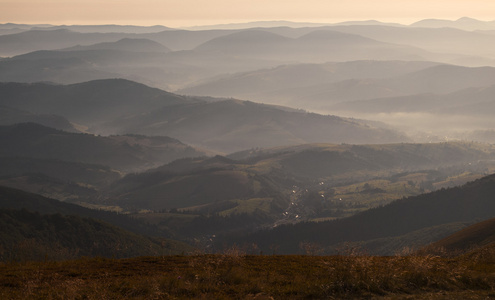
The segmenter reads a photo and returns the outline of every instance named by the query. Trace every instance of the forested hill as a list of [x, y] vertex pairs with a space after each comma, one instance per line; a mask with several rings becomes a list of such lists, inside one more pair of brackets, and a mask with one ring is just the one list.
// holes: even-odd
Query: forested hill
[[[63, 259], [69, 259], [84, 256], [126, 257], [150, 255], [177, 254], [192, 251], [192, 247], [184, 243], [162, 238], [151, 238], [141, 234], [156, 235], [162, 234], [157, 229], [125, 216], [113, 213], [93, 210], [13, 189], [0, 186], [0, 261], [18, 260]], [[124, 227], [135, 232], [122, 229]]]

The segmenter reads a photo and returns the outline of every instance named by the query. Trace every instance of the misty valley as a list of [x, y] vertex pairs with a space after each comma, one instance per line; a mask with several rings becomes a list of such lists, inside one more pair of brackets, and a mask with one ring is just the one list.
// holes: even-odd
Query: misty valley
[[[0, 275], [0, 297], [6, 288], [20, 286], [12, 263], [25, 262], [22, 278], [33, 276], [30, 262], [50, 261], [67, 271], [67, 259], [89, 267], [65, 272], [46, 271], [57, 286], [59, 276], [93, 279], [104, 263], [124, 274], [128, 274], [110, 259], [120, 259], [138, 274], [160, 272], [156, 267], [171, 268], [171, 277], [156, 285], [172, 294], [153, 294], [144, 280], [128, 284], [147, 291], [131, 297], [232, 298], [243, 295], [301, 298], [361, 297], [449, 290], [445, 298], [466, 298], [464, 291], [479, 289], [482, 296], [493, 297], [495, 267], [495, 24], [465, 18], [452, 22], [426, 20], [409, 25], [372, 22], [355, 22], [297, 27], [274, 21], [265, 27], [247, 25], [189, 30], [155, 26], [69, 26], [0, 24], [0, 266], [6, 275]], [[225, 291], [220, 285], [240, 286], [245, 283], [258, 289]], [[122, 286], [107, 293], [108, 298], [127, 298]], [[331, 284], [322, 281], [322, 270], [333, 265]], [[40, 284], [38, 298], [54, 292]], [[376, 270], [394, 269], [397, 275], [390, 278]], [[298, 285], [311, 281], [318, 283], [307, 291]], [[87, 291], [86, 298], [94, 298], [102, 293]], [[267, 281], [278, 287], [268, 293]], [[377, 278], [362, 272], [375, 269]], [[105, 277], [109, 286], [117, 284]], [[292, 291], [287, 281], [294, 280]]]

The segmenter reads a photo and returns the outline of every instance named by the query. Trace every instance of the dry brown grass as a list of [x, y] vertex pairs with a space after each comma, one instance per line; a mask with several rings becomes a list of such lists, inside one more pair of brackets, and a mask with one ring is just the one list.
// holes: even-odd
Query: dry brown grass
[[236, 248], [223, 255], [203, 255], [151, 257], [117, 260], [94, 258], [60, 262], [33, 262], [0, 264], [0, 299], [301, 299], [381, 298], [388, 299], [450, 299], [454, 298], [477, 299], [495, 297], [495, 274], [494, 253], [489, 251], [456, 258], [445, 258], [430, 255], [420, 256], [415, 255], [384, 257], [367, 256], [357, 253], [335, 256], [260, 256], [248, 255]]

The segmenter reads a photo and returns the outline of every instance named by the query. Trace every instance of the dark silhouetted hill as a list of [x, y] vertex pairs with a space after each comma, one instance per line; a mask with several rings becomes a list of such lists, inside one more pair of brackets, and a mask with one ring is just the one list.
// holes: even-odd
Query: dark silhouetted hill
[[41, 214], [51, 214], [74, 215], [87, 218], [97, 219], [140, 235], [155, 236], [167, 237], [169, 233], [165, 230], [160, 230], [155, 227], [146, 224], [130, 217], [112, 212], [100, 210], [93, 210], [77, 205], [48, 198], [35, 194], [7, 187], [0, 186], [0, 209], [18, 210], [25, 209], [32, 212], [37, 212]]
[[[148, 255], [159, 255], [163, 253], [181, 253], [175, 249], [162, 248], [160, 242], [131, 233], [97, 220], [75, 216], [64, 216], [59, 214], [51, 215], [42, 215], [24, 210], [10, 210], [0, 209], [0, 248], [11, 250], [8, 252], [2, 252], [1, 261], [12, 261], [41, 260], [46, 259], [57, 260], [72, 259], [84, 256], [96, 256], [121, 258]], [[170, 241], [168, 246], [178, 246], [179, 242], [173, 245]]]

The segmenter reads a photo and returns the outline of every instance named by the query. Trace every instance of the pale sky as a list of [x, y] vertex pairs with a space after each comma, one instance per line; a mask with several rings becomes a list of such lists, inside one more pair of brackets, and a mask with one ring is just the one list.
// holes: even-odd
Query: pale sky
[[465, 16], [486, 21], [495, 20], [495, 1], [491, 0], [346, 0], [308, 0], [298, 1], [276, 0], [169, 0], [0, 0], [0, 23], [53, 24], [107, 24], [160, 25], [176, 27], [257, 21], [268, 21], [279, 20], [332, 23], [351, 20], [374, 20], [407, 24], [424, 19], [430, 18], [454, 20]]

